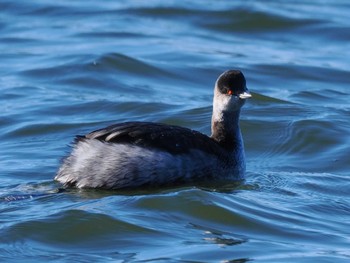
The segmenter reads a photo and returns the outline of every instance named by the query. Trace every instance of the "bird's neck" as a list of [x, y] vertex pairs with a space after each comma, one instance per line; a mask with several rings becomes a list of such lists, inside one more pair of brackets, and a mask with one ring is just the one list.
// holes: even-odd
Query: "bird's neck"
[[212, 131], [211, 138], [218, 142], [222, 147], [228, 150], [234, 150], [242, 147], [242, 138], [239, 123], [240, 109], [235, 111], [231, 111], [213, 112], [211, 128]]

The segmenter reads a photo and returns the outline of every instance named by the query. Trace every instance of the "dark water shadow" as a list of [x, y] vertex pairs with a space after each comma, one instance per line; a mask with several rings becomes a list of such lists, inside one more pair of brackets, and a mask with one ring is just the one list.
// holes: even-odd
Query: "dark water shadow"
[[58, 183], [53, 181], [49, 181], [37, 183], [18, 184], [11, 186], [6, 186], [6, 193], [0, 194], [0, 202], [9, 202], [31, 200], [61, 194], [78, 196], [82, 198], [93, 199], [97, 199], [112, 196], [141, 196], [166, 195], [191, 190], [199, 190], [209, 192], [232, 194], [242, 191], [256, 190], [258, 185], [251, 184], [247, 184], [244, 179], [239, 181], [221, 181], [173, 186], [155, 187], [150, 187], [135, 189], [120, 189], [116, 190], [108, 189], [91, 189], [87, 188], [83, 189], [79, 189], [72, 187], [65, 187]]

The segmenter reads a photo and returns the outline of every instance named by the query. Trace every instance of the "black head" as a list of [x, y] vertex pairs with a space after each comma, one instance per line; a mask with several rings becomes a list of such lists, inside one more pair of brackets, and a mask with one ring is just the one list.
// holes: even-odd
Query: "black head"
[[242, 93], [247, 92], [246, 83], [245, 77], [244, 76], [242, 72], [238, 70], [228, 70], [221, 74], [217, 81], [217, 85], [218, 91], [222, 94], [237, 96]]

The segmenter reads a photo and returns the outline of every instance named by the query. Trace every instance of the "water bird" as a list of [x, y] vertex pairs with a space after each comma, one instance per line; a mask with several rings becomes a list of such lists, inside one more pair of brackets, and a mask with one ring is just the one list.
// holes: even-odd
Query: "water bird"
[[73, 145], [70, 155], [64, 158], [54, 179], [67, 187], [113, 189], [133, 189], [154, 188], [166, 186], [177, 186], [207, 182], [216, 182], [222, 180], [243, 180], [245, 169], [245, 160], [244, 147], [239, 122], [241, 109], [247, 99], [251, 97], [246, 85], [246, 80], [242, 72], [238, 70], [228, 70], [221, 74], [215, 83], [210, 137], [199, 132], [183, 127], [159, 123], [145, 122], [126, 122], [113, 125], [94, 131], [83, 136], [77, 136]]

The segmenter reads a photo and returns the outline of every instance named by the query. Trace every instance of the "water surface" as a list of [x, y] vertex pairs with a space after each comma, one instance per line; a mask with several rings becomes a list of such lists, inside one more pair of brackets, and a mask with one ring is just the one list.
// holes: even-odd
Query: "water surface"
[[[350, 262], [350, 177], [350, 105], [349, 78], [350, 58], [350, 4], [346, 1], [311, 0], [307, 1], [173, 1], [84, 1], [16, 1], [2, 0], [0, 22], [0, 101], [0, 149], [0, 262], [55, 262], [292, 262]], [[117, 122], [126, 121], [154, 121], [185, 126], [209, 134], [213, 85], [220, 72], [233, 68], [242, 69], [253, 97], [243, 108], [241, 124], [245, 141], [247, 160], [246, 180], [242, 184], [201, 189], [193, 187], [160, 190], [151, 192], [120, 192], [81, 190], [57, 191], [60, 187], [53, 179], [61, 158], [67, 154], [74, 136]]]

